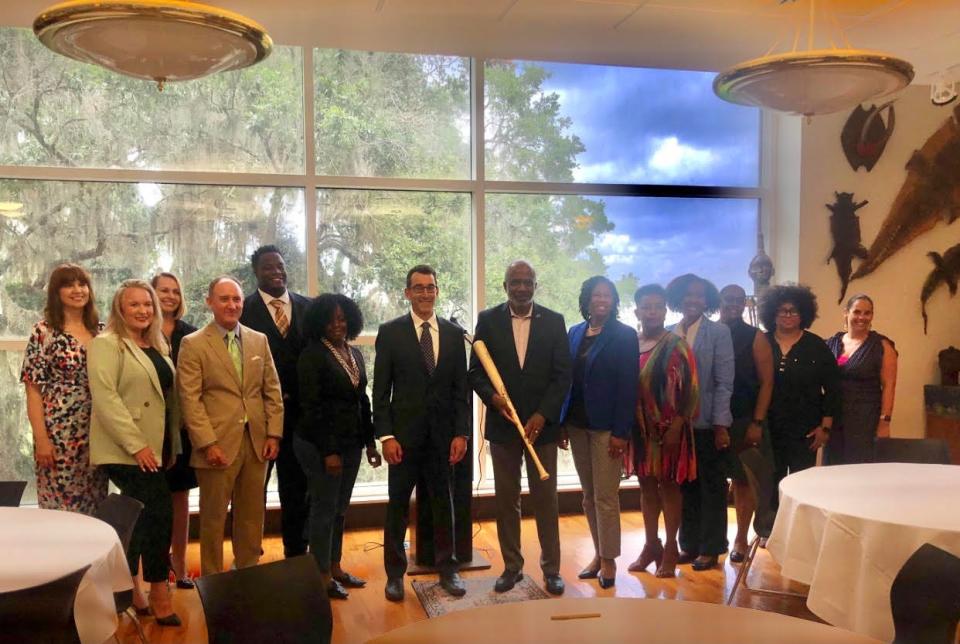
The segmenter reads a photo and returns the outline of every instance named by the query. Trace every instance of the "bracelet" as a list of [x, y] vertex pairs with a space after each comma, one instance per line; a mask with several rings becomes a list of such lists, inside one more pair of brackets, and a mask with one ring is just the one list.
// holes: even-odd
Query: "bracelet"
[[892, 420], [892, 416], [888, 414], [883, 414], [885, 415], [881, 415], [879, 419], [880, 421], [889, 422]]

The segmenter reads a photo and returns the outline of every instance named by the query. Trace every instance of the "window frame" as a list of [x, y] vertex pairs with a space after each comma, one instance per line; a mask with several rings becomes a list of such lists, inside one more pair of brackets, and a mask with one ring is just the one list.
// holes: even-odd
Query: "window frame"
[[[306, 239], [306, 296], [318, 295], [317, 228], [317, 192], [324, 189], [352, 189], [406, 191], [436, 191], [469, 193], [471, 200], [470, 280], [472, 311], [478, 312], [499, 301], [498, 294], [485, 294], [484, 227], [486, 194], [504, 193], [598, 196], [610, 196], [755, 199], [758, 203], [758, 226], [769, 232], [773, 218], [772, 182], [775, 173], [777, 119], [761, 111], [758, 153], [759, 181], [755, 187], [737, 187], [604, 183], [571, 183], [488, 180], [485, 175], [484, 118], [484, 58], [469, 57], [470, 93], [471, 174], [469, 179], [419, 179], [316, 175], [315, 116], [314, 49], [313, 45], [302, 47], [304, 174], [277, 174], [201, 171], [106, 169], [0, 165], [0, 178], [57, 181], [169, 183], [263, 187], [290, 187], [303, 189]], [[354, 496], [354, 501], [372, 501], [386, 498], [386, 485], [367, 485]], [[23, 352], [28, 342], [25, 337], [0, 337], [0, 350]], [[485, 495], [493, 492], [492, 473], [486, 472], [484, 481], [475, 480], [475, 493]], [[558, 477], [560, 489], [580, 488], [575, 474]], [[478, 412], [480, 405], [475, 397], [474, 412], [474, 448], [479, 444]], [[356, 345], [373, 345], [376, 334], [367, 332], [357, 338]], [[278, 505], [279, 500], [275, 489], [268, 496], [269, 506]], [[151, 90], [145, 83], [144, 91]]]

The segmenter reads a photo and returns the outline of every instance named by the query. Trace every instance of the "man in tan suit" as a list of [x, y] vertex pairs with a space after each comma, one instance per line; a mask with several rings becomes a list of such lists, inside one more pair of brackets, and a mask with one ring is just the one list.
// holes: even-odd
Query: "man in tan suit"
[[233, 549], [237, 569], [256, 565], [260, 556], [264, 514], [263, 488], [267, 461], [276, 459], [283, 430], [283, 405], [280, 385], [266, 336], [238, 323], [243, 307], [243, 295], [239, 283], [231, 277], [220, 277], [211, 282], [206, 302], [214, 317], [214, 321], [183, 339], [178, 357], [177, 372], [183, 418], [190, 434], [193, 450], [190, 463], [196, 470], [200, 491], [201, 571], [203, 575], [221, 572], [223, 568], [223, 531], [228, 505], [233, 502]]

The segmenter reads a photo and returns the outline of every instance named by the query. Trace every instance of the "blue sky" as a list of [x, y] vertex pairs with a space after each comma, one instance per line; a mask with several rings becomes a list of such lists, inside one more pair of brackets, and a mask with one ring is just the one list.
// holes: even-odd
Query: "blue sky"
[[[712, 93], [713, 73], [549, 63], [536, 62], [551, 73], [543, 88], [560, 96], [562, 113], [573, 121], [571, 128], [587, 148], [578, 158], [575, 180], [586, 182], [636, 183], [732, 186], [756, 186], [759, 173], [759, 110], [727, 104]], [[643, 281], [665, 282], [679, 274], [693, 271], [714, 281], [719, 287], [732, 282], [748, 285], [747, 267], [756, 250], [757, 203], [752, 200], [708, 199], [614, 198], [604, 198], [606, 212], [616, 229], [600, 238], [597, 245], [607, 259], [612, 278], [631, 271]]]

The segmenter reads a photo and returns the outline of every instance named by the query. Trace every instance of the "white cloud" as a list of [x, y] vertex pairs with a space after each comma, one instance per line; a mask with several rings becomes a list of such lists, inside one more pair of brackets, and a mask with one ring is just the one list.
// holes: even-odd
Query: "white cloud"
[[614, 254], [636, 253], [639, 249], [639, 244], [632, 241], [631, 237], [627, 234], [609, 233], [602, 233], [596, 242], [596, 247], [603, 255]]
[[710, 149], [699, 149], [692, 146], [682, 144], [677, 137], [671, 136], [656, 140], [656, 149], [647, 161], [647, 167], [657, 173], [667, 178], [682, 176], [686, 178], [704, 173], [717, 161], [717, 157]]

